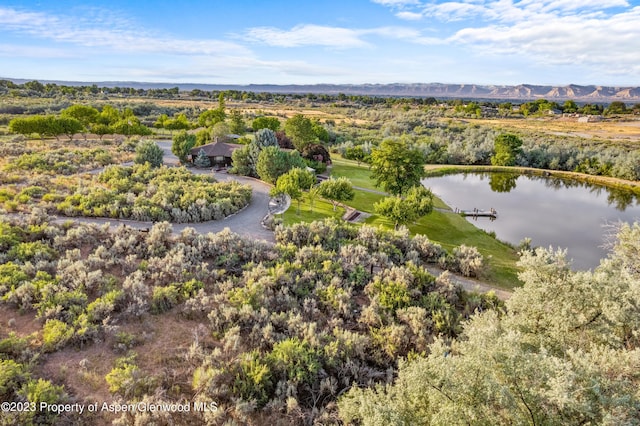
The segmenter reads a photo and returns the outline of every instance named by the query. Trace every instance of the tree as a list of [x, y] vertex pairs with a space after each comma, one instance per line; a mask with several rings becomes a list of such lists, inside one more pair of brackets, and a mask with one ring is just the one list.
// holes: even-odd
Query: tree
[[81, 122], [75, 118], [71, 117], [59, 117], [51, 119], [51, 128], [55, 129], [56, 137], [61, 134], [65, 134], [69, 139], [70, 141], [73, 140], [73, 136], [77, 133], [81, 132], [85, 129]]
[[568, 101], [565, 101], [562, 107], [563, 112], [568, 113], [574, 113], [578, 111], [578, 106], [575, 101], [571, 100], [566, 100]]
[[241, 175], [257, 177], [259, 176], [257, 172], [257, 164], [260, 153], [264, 148], [271, 146], [278, 148], [278, 143], [275, 134], [271, 129], [261, 129], [255, 134], [255, 139], [248, 144], [239, 149], [235, 150], [232, 154], [233, 164], [233, 172]]
[[296, 114], [285, 122], [285, 131], [287, 135], [291, 140], [298, 151], [303, 152], [305, 147], [310, 144], [315, 143], [317, 139], [311, 120], [305, 117], [301, 114]]
[[375, 212], [390, 219], [394, 224], [395, 230], [401, 225], [407, 225], [428, 214], [433, 210], [433, 195], [430, 190], [422, 186], [415, 186], [408, 190], [405, 197], [397, 196], [386, 197], [374, 204], [374, 208]]
[[353, 200], [355, 193], [351, 181], [345, 177], [340, 177], [336, 179], [332, 178], [325, 180], [318, 185], [318, 192], [320, 196], [331, 201], [333, 205], [333, 210], [335, 211], [338, 203]]
[[259, 178], [269, 183], [275, 184], [278, 178], [279, 177], [294, 167], [304, 168], [307, 166], [301, 156], [296, 152], [288, 153], [281, 150], [278, 147], [270, 146], [264, 149], [260, 152], [256, 166], [256, 170]]
[[110, 105], [104, 105], [98, 117], [98, 123], [108, 125], [112, 125], [116, 123], [121, 119], [121, 115], [117, 109]]
[[625, 103], [621, 101], [614, 101], [608, 106], [604, 112], [606, 115], [617, 114], [624, 114], [628, 113], [628, 111]]
[[173, 138], [172, 147], [171, 149], [173, 154], [176, 155], [183, 164], [187, 162], [187, 155], [189, 155], [190, 150], [195, 146], [196, 140], [196, 136], [192, 134], [188, 134], [185, 130], [177, 134]]
[[522, 153], [522, 140], [514, 134], [501, 134], [496, 137], [494, 144], [494, 154], [491, 158], [491, 164], [497, 166], [515, 166], [517, 155]]
[[306, 146], [305, 150], [302, 154], [304, 158], [320, 163], [329, 164], [331, 161], [330, 155], [327, 149], [323, 145], [319, 144], [311, 144]]
[[[98, 118], [99, 114], [98, 110], [90, 106], [76, 104], [69, 107], [61, 111], [61, 116], [64, 117], [73, 118], [79, 121], [85, 130], [90, 130], [93, 124], [97, 123]], [[86, 132], [84, 136], [86, 140]]]
[[142, 140], [136, 148], [136, 156], [134, 160], [135, 164], [141, 164], [150, 163], [152, 167], [160, 167], [163, 163], [163, 157], [164, 153], [162, 149], [153, 141], [149, 140]]
[[278, 147], [278, 141], [275, 133], [272, 129], [264, 128], [257, 131], [255, 135], [255, 144], [261, 149], [269, 146], [273, 146]]
[[224, 122], [217, 122], [212, 128], [211, 132], [212, 136], [212, 140], [216, 141], [220, 141], [222, 142], [226, 140], [231, 131], [229, 125]]
[[276, 132], [276, 136], [278, 143], [279, 147], [282, 149], [295, 149], [295, 148], [291, 140], [286, 134], [284, 131], [278, 131]]
[[300, 202], [303, 189], [310, 188], [315, 182], [315, 177], [313, 173], [305, 169], [297, 168], [297, 167], [278, 177], [275, 187], [271, 190], [271, 195], [274, 196], [281, 194], [287, 194], [293, 199], [297, 201], [297, 214], [300, 215]]
[[197, 167], [202, 168], [207, 168], [211, 166], [211, 163], [209, 158], [205, 153], [203, 149], [200, 149], [196, 158], [194, 161], [194, 163]]
[[218, 109], [214, 109], [205, 111], [199, 115], [198, 120], [198, 124], [203, 127], [211, 127], [218, 123], [225, 121], [226, 115], [223, 109]]
[[188, 119], [184, 113], [177, 114], [173, 119], [164, 120], [163, 127], [171, 131], [176, 130], [187, 130], [191, 128], [191, 125]]
[[255, 132], [261, 129], [269, 129], [275, 132], [279, 130], [280, 126], [280, 120], [276, 117], [262, 117], [258, 117], [252, 121], [252, 128]]
[[246, 125], [243, 118], [241, 112], [235, 109], [231, 111], [230, 118], [231, 123], [230, 124], [230, 133], [240, 135], [244, 135], [246, 132]]
[[411, 188], [420, 185], [421, 179], [426, 176], [424, 168], [425, 161], [423, 153], [418, 150], [409, 148], [405, 142], [397, 140], [387, 139], [382, 142], [378, 148], [372, 150], [371, 159], [371, 176], [375, 181], [376, 186], [381, 187], [386, 191], [395, 195], [399, 195], [403, 194]]
[[313, 131], [317, 139], [321, 141], [326, 143], [329, 142], [330, 136], [328, 130], [321, 123], [316, 120], [314, 120], [313, 122], [312, 120], [312, 125]]
[[349, 159], [357, 161], [358, 166], [360, 166], [361, 162], [367, 158], [368, 154], [364, 150], [361, 145], [358, 145], [354, 147], [349, 147], [345, 149], [345, 151], [343, 155], [345, 159]]
[[23, 134], [26, 138], [33, 134], [36, 133], [43, 137], [47, 131], [47, 124], [44, 116], [34, 116], [32, 117], [20, 118], [16, 118], [12, 119], [9, 123], [9, 130], [14, 133]]

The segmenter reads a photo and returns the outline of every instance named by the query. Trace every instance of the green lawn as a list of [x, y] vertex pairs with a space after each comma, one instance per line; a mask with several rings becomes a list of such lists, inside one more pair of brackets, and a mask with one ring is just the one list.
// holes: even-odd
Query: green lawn
[[329, 217], [334, 217], [339, 219], [345, 214], [345, 209], [339, 206], [334, 213], [333, 209], [333, 205], [329, 202], [323, 200], [316, 196], [312, 210], [308, 197], [308, 193], [304, 193], [300, 205], [300, 214], [297, 213], [297, 201], [293, 200], [288, 210], [282, 215], [283, 221], [285, 225], [290, 225], [301, 222], [312, 222], [316, 220], [322, 220]]
[[354, 186], [378, 191], [382, 191], [376, 187], [370, 177], [371, 173], [367, 164], [363, 163], [358, 167], [357, 162], [343, 159], [339, 157], [335, 158], [336, 154], [333, 154], [332, 161], [331, 176], [337, 178], [343, 176], [348, 178]]

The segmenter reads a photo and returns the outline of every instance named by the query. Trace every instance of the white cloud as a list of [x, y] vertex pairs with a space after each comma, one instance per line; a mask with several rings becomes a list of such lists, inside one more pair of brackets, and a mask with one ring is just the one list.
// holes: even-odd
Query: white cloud
[[0, 44], [0, 56], [3, 56], [12, 58], [19, 57], [42, 58], [66, 58], [77, 57], [77, 56], [64, 49], [24, 45], [6, 44]]
[[401, 11], [397, 13], [396, 12], [396, 17], [400, 18], [401, 19], [412, 21], [416, 21], [420, 20], [424, 17], [422, 13], [419, 13], [407, 11]]
[[53, 41], [94, 48], [98, 47], [110, 49], [118, 53], [160, 53], [181, 55], [190, 54], [204, 54], [241, 53], [250, 54], [249, 50], [239, 44], [218, 40], [189, 40], [168, 37], [151, 33], [143, 30], [131, 30], [138, 27], [108, 12], [102, 13], [90, 14], [81, 19], [51, 15], [39, 12], [27, 12], [5, 7], [0, 7], [0, 29]]
[[286, 47], [310, 46], [310, 45], [331, 47], [342, 49], [357, 47], [364, 47], [368, 45], [365, 41], [361, 40], [357, 31], [345, 28], [314, 25], [298, 25], [289, 30], [283, 30], [271, 27], [260, 27], [249, 29], [246, 33], [245, 38], [249, 40], [263, 43], [271, 46]]
[[[640, 70], [640, 6], [630, 7], [628, 0], [456, 0], [415, 4], [404, 3], [402, 10], [394, 12], [396, 17], [410, 21], [425, 20], [445, 22], [456, 22], [456, 26], [447, 25], [438, 27], [433, 37], [420, 39], [414, 38], [414, 42], [426, 44], [445, 44], [463, 46], [479, 56], [493, 55], [518, 56], [539, 65], [562, 66], [583, 66], [607, 74], [619, 74], [624, 70], [637, 75]], [[393, 2], [380, 2], [396, 10]]]
[[522, 55], [532, 58], [542, 64], [559, 65], [584, 65], [596, 68], [606, 73], [616, 69], [626, 69], [631, 73], [638, 73], [640, 69], [640, 28], [637, 23], [640, 22], [640, 6], [611, 16], [598, 17], [594, 16], [584, 17], [577, 15], [564, 16], [545, 13], [510, 25], [496, 24], [479, 27], [462, 29], [447, 40], [451, 43], [464, 44], [485, 54]]
[[285, 47], [320, 46], [342, 49], [366, 47], [373, 47], [370, 43], [363, 39], [368, 36], [377, 36], [389, 39], [395, 39], [424, 44], [437, 42], [437, 40], [423, 37], [420, 31], [413, 28], [392, 26], [363, 29], [353, 29], [337, 27], [331, 27], [312, 25], [300, 25], [289, 30], [285, 30], [269, 27], [252, 28], [246, 32], [245, 39], [266, 44], [270, 46]]
[[417, 0], [372, 0], [373, 3], [379, 4], [384, 6], [399, 7], [397, 6], [415, 5], [419, 4], [421, 3]]
[[486, 8], [482, 5], [473, 4], [464, 2], [446, 2], [444, 3], [427, 5], [423, 10], [422, 15], [436, 18], [443, 21], [454, 21], [481, 15], [486, 13]]

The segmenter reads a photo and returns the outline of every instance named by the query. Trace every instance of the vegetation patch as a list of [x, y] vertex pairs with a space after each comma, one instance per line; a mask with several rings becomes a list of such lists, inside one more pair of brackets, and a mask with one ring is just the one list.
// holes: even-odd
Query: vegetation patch
[[198, 222], [221, 219], [240, 210], [249, 203], [251, 196], [251, 187], [234, 182], [217, 182], [212, 177], [194, 174], [184, 168], [152, 168], [149, 163], [130, 167], [116, 166], [108, 167], [94, 179], [93, 185], [81, 188], [56, 205], [57, 211], [68, 216], [87, 216], [121, 218], [126, 218], [143, 221], [169, 221], [177, 223]]

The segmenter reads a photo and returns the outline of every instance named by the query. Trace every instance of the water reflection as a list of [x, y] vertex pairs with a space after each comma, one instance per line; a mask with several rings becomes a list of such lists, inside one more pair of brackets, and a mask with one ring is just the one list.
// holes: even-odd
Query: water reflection
[[467, 218], [477, 226], [489, 232], [494, 231], [499, 239], [517, 244], [524, 238], [530, 237], [534, 246], [569, 248], [569, 258], [574, 258], [574, 268], [583, 269], [595, 267], [606, 254], [603, 245], [604, 225], [619, 221], [632, 222], [640, 219], [640, 199], [632, 192], [558, 178], [528, 175], [517, 175], [505, 173], [467, 173], [427, 179], [422, 182], [452, 207], [462, 210], [486, 210], [493, 208], [498, 211], [498, 220], [492, 221], [488, 218]]
[[489, 175], [489, 183], [490, 187], [493, 192], [498, 192], [507, 193], [516, 188], [516, 182], [519, 176], [519, 175], [503, 173], [494, 173]]
[[632, 206], [640, 205], [640, 197], [632, 192], [627, 190], [607, 187], [590, 183], [549, 176], [549, 177], [534, 175], [523, 175], [510, 173], [494, 172], [486, 172], [484, 173], [463, 173], [464, 177], [471, 176], [478, 178], [482, 180], [488, 179], [489, 186], [493, 192], [500, 193], [508, 193], [517, 188], [517, 180], [521, 176], [534, 181], [543, 182], [545, 186], [551, 189], [558, 190], [569, 188], [586, 188], [596, 196], [600, 196], [603, 192], [607, 194], [607, 204], [622, 212]]

